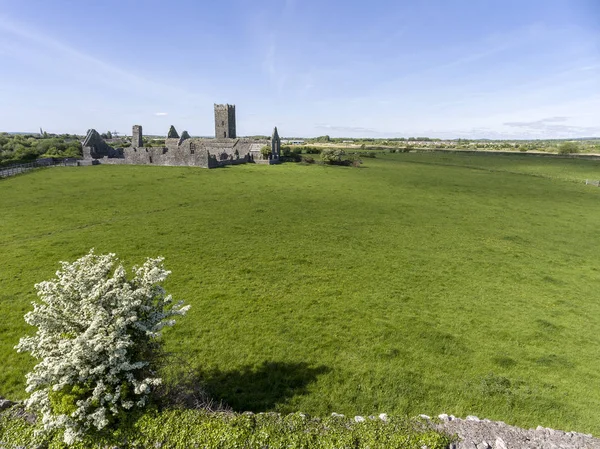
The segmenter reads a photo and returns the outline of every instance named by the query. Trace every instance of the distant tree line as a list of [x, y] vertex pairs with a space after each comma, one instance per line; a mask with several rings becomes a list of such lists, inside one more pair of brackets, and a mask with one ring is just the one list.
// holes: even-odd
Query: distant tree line
[[16, 134], [0, 133], [0, 164], [4, 165], [16, 163], [27, 162], [40, 158], [75, 158], [82, 157], [82, 147], [78, 136], [67, 134], [56, 135], [44, 133], [42, 135], [26, 134]]
[[339, 146], [343, 148], [357, 147], [363, 150], [380, 150], [392, 152], [401, 152], [419, 149], [446, 149], [515, 151], [523, 152], [532, 151], [557, 153], [561, 154], [578, 153], [600, 153], [600, 139], [593, 138], [587, 139], [548, 139], [514, 140], [466, 139], [443, 139], [425, 137], [391, 138], [363, 138], [331, 137], [327, 135], [304, 139], [308, 144], [323, 147]]

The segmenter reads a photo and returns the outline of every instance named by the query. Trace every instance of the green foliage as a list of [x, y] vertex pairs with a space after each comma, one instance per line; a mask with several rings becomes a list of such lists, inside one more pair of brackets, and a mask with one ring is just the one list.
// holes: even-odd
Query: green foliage
[[323, 149], [312, 146], [303, 146], [302, 149], [304, 153], [309, 154], [320, 154], [322, 150]]
[[78, 385], [67, 385], [61, 390], [55, 391], [51, 391], [49, 395], [50, 404], [52, 411], [55, 415], [64, 414], [69, 415], [77, 409], [76, 403], [90, 393], [88, 388]]
[[331, 149], [327, 148], [322, 150], [321, 154], [321, 158], [324, 163], [333, 164], [340, 164], [345, 158], [346, 154], [344, 150], [340, 149]]
[[163, 147], [165, 144], [165, 139], [159, 139], [148, 137], [143, 137], [143, 146], [146, 147]]
[[181, 139], [184, 140], [189, 139], [190, 137], [189, 133], [185, 130], [182, 132]]
[[365, 151], [365, 152], [358, 153], [359, 158], [360, 157], [367, 158], [376, 158], [376, 153], [374, 152], [369, 152]]
[[352, 163], [356, 162], [354, 158], [347, 156], [346, 153], [343, 149], [335, 148], [324, 148], [321, 153], [321, 158], [323, 163], [331, 165], [357, 165]]
[[267, 145], [264, 145], [260, 150], [261, 154], [264, 159], [268, 159], [271, 157], [272, 151], [271, 147]]
[[193, 447], [218, 448], [262, 449], [267, 447], [271, 449], [335, 449], [339, 448], [372, 449], [420, 449], [425, 446], [431, 449], [444, 449], [455, 439], [427, 428], [420, 421], [395, 418], [390, 418], [385, 422], [377, 418], [358, 422], [347, 418], [335, 417], [320, 419], [297, 413], [284, 416], [273, 414], [244, 415], [234, 414], [212, 414], [191, 410], [167, 410], [161, 413], [149, 412], [124, 423], [114, 431], [95, 434], [68, 447], [61, 440], [59, 433], [44, 437], [34, 437], [33, 432], [34, 426], [12, 413], [0, 414], [0, 441], [9, 442], [8, 449], [34, 444], [52, 449], [102, 449], [107, 447], [142, 448], [160, 447], [174, 449], [187, 449]]
[[561, 154], [567, 154], [578, 153], [579, 151], [579, 146], [577, 143], [573, 142], [562, 142], [558, 147], [558, 153]]
[[76, 158], [82, 156], [82, 148], [77, 136], [63, 135], [62, 136], [41, 138], [30, 135], [18, 135], [0, 134], [0, 165], [6, 165], [30, 161], [40, 158], [50, 157], [59, 158]]
[[[378, 153], [363, 170], [337, 169], [315, 164], [243, 165], [221, 170], [203, 170], [192, 167], [116, 166], [60, 167], [0, 181], [1, 312], [0, 339], [0, 397], [25, 398], [24, 377], [34, 362], [12, 348], [31, 329], [21, 320], [34, 296], [32, 285], [53, 275], [56, 260], [71, 260], [93, 245], [98, 252], [117, 251], [128, 265], [142, 262], [142, 254], [163, 254], [173, 272], [164, 287], [176, 297], [189, 299], [192, 309], [170, 333], [165, 349], [183, 359], [216, 401], [223, 400], [236, 410], [292, 412], [300, 410], [322, 417], [334, 411], [352, 416], [384, 412], [396, 415], [472, 414], [525, 427], [544, 426], [599, 434], [596, 411], [600, 402], [600, 373], [597, 369], [600, 323], [592, 317], [600, 316], [600, 245], [597, 238], [600, 189], [584, 185], [584, 179], [598, 179], [600, 161], [496, 154]], [[510, 387], [495, 395], [505, 380], [489, 378], [489, 372], [510, 382]], [[110, 186], [110, 195], [99, 195], [98, 186]]]
[[288, 146], [281, 146], [281, 155], [284, 161], [288, 161], [299, 162], [302, 160], [301, 152], [302, 152], [301, 148]]

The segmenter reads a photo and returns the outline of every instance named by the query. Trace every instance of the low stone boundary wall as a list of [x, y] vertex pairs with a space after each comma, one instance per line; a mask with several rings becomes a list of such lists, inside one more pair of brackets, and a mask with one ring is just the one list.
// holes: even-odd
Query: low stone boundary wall
[[499, 421], [491, 421], [487, 419], [480, 419], [475, 416], [468, 416], [464, 419], [457, 418], [451, 415], [441, 414], [438, 421], [433, 421], [427, 416], [421, 415], [434, 429], [459, 436], [460, 441], [451, 445], [450, 449], [574, 449], [600, 449], [600, 439], [595, 438], [590, 434], [584, 434], [576, 432], [566, 432], [539, 426], [535, 429], [524, 429], [509, 425]]

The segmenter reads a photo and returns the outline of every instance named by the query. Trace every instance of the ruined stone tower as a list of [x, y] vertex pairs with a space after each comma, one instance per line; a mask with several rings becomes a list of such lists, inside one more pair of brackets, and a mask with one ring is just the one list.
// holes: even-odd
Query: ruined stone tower
[[132, 129], [132, 141], [131, 146], [134, 148], [138, 148], [143, 147], [143, 141], [142, 126], [140, 125], [134, 125]]
[[215, 138], [219, 139], [226, 138], [236, 138], [235, 105], [224, 104], [224, 105], [214, 104], [215, 124]]

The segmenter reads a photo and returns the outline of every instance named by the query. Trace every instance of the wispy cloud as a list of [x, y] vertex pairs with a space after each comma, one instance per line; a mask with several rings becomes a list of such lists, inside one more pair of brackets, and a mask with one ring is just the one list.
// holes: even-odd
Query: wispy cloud
[[[34, 30], [26, 24], [15, 20], [4, 15], [0, 15], [0, 51], [20, 60], [25, 63], [33, 66], [40, 65], [46, 70], [50, 67], [67, 77], [80, 79], [97, 84], [134, 92], [142, 92], [153, 95], [157, 94], [170, 96], [193, 95], [183, 89], [145, 77], [105, 61], [64, 43], [38, 29]], [[46, 64], [49, 60], [62, 62], [60, 64]], [[7, 41], [2, 41], [2, 34], [8, 36]], [[10, 47], [15, 46], [18, 52]], [[78, 66], [78, 70], [71, 69]]]
[[270, 82], [275, 88], [278, 94], [282, 96], [286, 81], [286, 75], [281, 65], [277, 63], [277, 38], [275, 33], [272, 33], [269, 38], [269, 41], [265, 51], [263, 62], [263, 67], [269, 78]]
[[557, 116], [559, 117], [551, 117], [540, 119], [541, 120], [529, 121], [506, 122], [502, 124], [510, 127], [520, 127], [538, 129], [543, 129], [547, 127], [549, 123], [564, 122], [568, 120], [568, 117], [563, 117]]
[[317, 124], [314, 126], [318, 129], [323, 129], [329, 131], [342, 132], [357, 133], [380, 134], [377, 130], [370, 128], [358, 126], [341, 126], [326, 124]]
[[533, 135], [540, 134], [554, 137], [569, 136], [590, 137], [588, 136], [600, 135], [600, 126], [582, 126], [563, 124], [570, 118], [557, 116], [558, 117], [550, 117], [532, 121], [505, 122], [503, 125], [508, 127], [517, 128], [527, 135]]
[[153, 115], [158, 116], [166, 116], [169, 114], [166, 112], [157, 112]]

